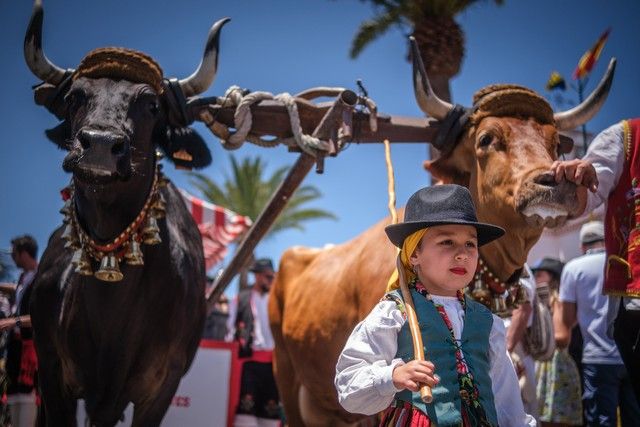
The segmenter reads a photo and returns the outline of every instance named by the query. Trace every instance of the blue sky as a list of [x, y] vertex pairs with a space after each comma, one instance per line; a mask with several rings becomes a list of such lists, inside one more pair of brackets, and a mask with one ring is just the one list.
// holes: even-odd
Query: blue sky
[[[140, 0], [136, 1], [115, 0], [99, 2], [45, 0], [44, 45], [47, 56], [61, 67], [75, 67], [89, 50], [104, 46], [123, 46], [141, 50], [153, 56], [162, 66], [166, 76], [184, 77], [196, 69], [209, 25], [226, 15], [233, 20], [223, 29], [218, 77], [206, 95], [221, 95], [231, 85], [277, 93], [295, 93], [313, 86], [342, 86], [356, 90], [355, 81], [360, 77], [383, 113], [414, 116], [422, 115], [414, 101], [404, 35], [396, 28], [368, 47], [356, 61], [348, 58], [349, 44], [359, 23], [373, 14], [372, 6], [355, 0], [275, 1], [222, 1], [188, 0], [177, 2]], [[548, 96], [543, 87], [551, 71], [558, 70], [568, 79], [580, 56], [593, 44], [605, 28], [612, 26], [611, 34], [591, 78], [600, 79], [610, 56], [618, 57], [618, 68], [609, 100], [588, 126], [595, 133], [623, 118], [637, 115], [640, 90], [640, 35], [632, 23], [640, 21], [640, 2], [593, 0], [513, 0], [498, 8], [493, 2], [480, 2], [457, 18], [467, 36], [467, 54], [461, 73], [451, 82], [454, 101], [468, 105], [475, 91], [488, 84], [506, 82], [523, 84]], [[3, 140], [0, 144], [0, 248], [8, 248], [11, 237], [24, 233], [33, 233], [43, 249], [51, 232], [61, 223], [59, 190], [66, 185], [70, 177], [60, 169], [64, 154], [44, 137], [44, 130], [55, 125], [57, 120], [43, 108], [34, 104], [31, 86], [37, 82], [25, 65], [22, 52], [23, 35], [32, 9], [29, 1], [0, 0], [0, 61], [5, 79], [0, 105]], [[382, 144], [351, 145], [345, 152], [326, 161], [324, 175], [310, 174], [304, 183], [317, 185], [325, 196], [314, 205], [335, 212], [339, 221], [324, 220], [308, 223], [305, 231], [283, 232], [259, 244], [256, 255], [278, 259], [285, 249], [294, 245], [319, 246], [347, 241], [387, 215], [387, 185]], [[427, 152], [425, 144], [396, 144], [392, 148], [399, 205], [404, 203], [410, 194], [429, 183], [429, 175], [421, 168]], [[207, 129], [199, 124], [195, 126], [206, 139], [213, 153], [213, 164], [203, 172], [220, 181], [229, 168], [229, 155]], [[238, 157], [261, 155], [268, 161], [269, 171], [296, 161], [283, 147], [267, 150], [247, 144], [234, 153]], [[192, 191], [188, 175], [168, 165], [166, 174], [178, 185]]]

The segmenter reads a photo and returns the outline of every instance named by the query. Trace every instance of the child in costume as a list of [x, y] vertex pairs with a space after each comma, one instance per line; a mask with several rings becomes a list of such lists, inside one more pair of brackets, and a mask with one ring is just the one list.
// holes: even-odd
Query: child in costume
[[[499, 227], [478, 222], [470, 193], [466, 188], [456, 185], [441, 185], [421, 189], [410, 197], [405, 210], [405, 222], [387, 226], [385, 230], [392, 243], [401, 248], [400, 257], [414, 302], [424, 346], [425, 361], [415, 360], [402, 294], [398, 290], [398, 271], [391, 277], [387, 293], [366, 318], [355, 327], [340, 356], [336, 368], [335, 383], [341, 405], [349, 412], [371, 415], [384, 411], [380, 426], [489, 426], [512, 427], [535, 426], [537, 421], [524, 412], [515, 370], [506, 351], [504, 322], [482, 305], [464, 296], [462, 289], [472, 280], [477, 267], [479, 247], [503, 235], [505, 231]], [[422, 401], [418, 392], [420, 385], [432, 386], [433, 401], [427, 404]]]

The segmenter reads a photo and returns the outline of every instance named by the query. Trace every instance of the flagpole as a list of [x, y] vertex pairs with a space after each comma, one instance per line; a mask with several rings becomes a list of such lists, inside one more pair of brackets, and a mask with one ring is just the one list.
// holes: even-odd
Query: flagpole
[[[584, 82], [584, 78], [578, 78], [578, 88], [579, 106], [583, 102], [584, 94], [584, 90], [586, 83]], [[582, 143], [583, 151], [582, 156], [585, 155], [588, 147], [587, 138], [587, 134], [586, 123], [583, 123], [581, 127], [583, 140], [583, 145]]]

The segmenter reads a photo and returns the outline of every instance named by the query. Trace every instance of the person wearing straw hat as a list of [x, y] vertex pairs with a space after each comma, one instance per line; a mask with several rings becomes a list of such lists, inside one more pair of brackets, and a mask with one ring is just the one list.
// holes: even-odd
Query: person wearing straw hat
[[[440, 185], [421, 189], [412, 195], [406, 204], [404, 222], [387, 226], [385, 230], [392, 243], [400, 248], [398, 270], [391, 276], [386, 295], [352, 332], [337, 362], [335, 384], [341, 405], [349, 412], [372, 415], [383, 411], [380, 426], [536, 426], [536, 420], [524, 412], [515, 370], [506, 351], [504, 323], [484, 306], [466, 297], [462, 291], [472, 279], [477, 267], [479, 247], [504, 235], [504, 230], [496, 226], [478, 222], [469, 190], [457, 185]], [[409, 324], [414, 311], [419, 321], [416, 333], [423, 342], [417, 345], [412, 334], [414, 327]], [[410, 298], [405, 298], [397, 289], [408, 285]], [[421, 390], [425, 385], [431, 388], [431, 393]], [[424, 361], [418, 356], [424, 350]]]

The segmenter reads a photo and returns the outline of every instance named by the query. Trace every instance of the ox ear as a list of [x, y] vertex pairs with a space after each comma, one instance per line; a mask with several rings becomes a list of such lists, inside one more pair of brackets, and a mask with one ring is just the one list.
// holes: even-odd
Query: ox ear
[[569, 153], [573, 150], [574, 142], [572, 138], [568, 136], [561, 134], [559, 134], [559, 142], [558, 146], [557, 151], [558, 156]]
[[46, 136], [60, 148], [66, 150], [70, 150], [71, 128], [68, 121], [64, 120], [54, 128], [48, 129], [45, 132]]
[[431, 174], [434, 179], [433, 181], [437, 181], [443, 184], [456, 184], [469, 187], [470, 174], [460, 168], [452, 162], [450, 157], [445, 158], [441, 157], [435, 160], [428, 160], [423, 163], [426, 170]]
[[169, 127], [166, 132], [166, 136], [161, 146], [162, 149], [170, 160], [174, 163], [177, 168], [190, 169], [201, 169], [211, 164], [212, 159], [210, 151], [204, 140], [196, 131], [189, 127], [175, 128]]

